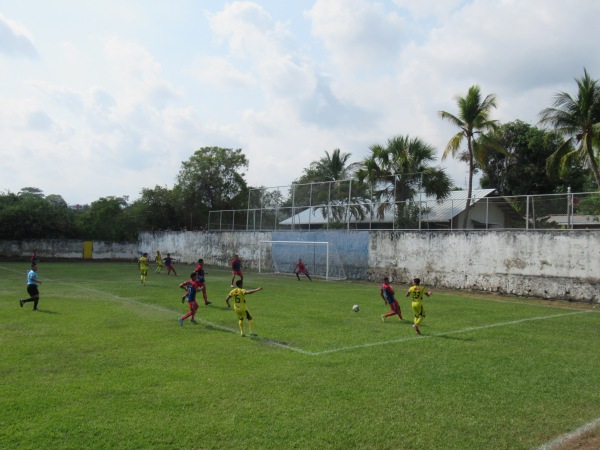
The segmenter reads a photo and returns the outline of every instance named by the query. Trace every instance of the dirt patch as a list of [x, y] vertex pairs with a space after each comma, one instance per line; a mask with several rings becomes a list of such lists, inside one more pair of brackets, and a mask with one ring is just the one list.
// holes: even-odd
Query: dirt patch
[[555, 450], [596, 450], [600, 449], [600, 429], [596, 428], [597, 429], [591, 431], [564, 444], [555, 448]]

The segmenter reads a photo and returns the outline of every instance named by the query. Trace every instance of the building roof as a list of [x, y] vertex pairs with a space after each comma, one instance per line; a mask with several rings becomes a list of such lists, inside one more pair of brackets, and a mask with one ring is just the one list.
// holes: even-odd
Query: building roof
[[[433, 196], [428, 196], [423, 193], [416, 193], [413, 200], [417, 205], [420, 204], [423, 210], [422, 221], [433, 223], [440, 223], [449, 221], [465, 210], [467, 198], [467, 191], [461, 190], [459, 191], [451, 191], [448, 197], [439, 201]], [[304, 210], [281, 222], [280, 225], [315, 225], [326, 224], [328, 220], [327, 214], [328, 206], [324, 205], [319, 205]], [[393, 222], [394, 211], [390, 208], [386, 208], [383, 218], [377, 218], [375, 211], [373, 213], [373, 217], [367, 217], [360, 219], [353, 217], [350, 220], [351, 223], [367, 223], [371, 222], [388, 223]], [[471, 206], [475, 205], [478, 201], [495, 193], [495, 189], [474, 189], [472, 192], [472, 199]], [[347, 205], [339, 203], [331, 206], [345, 207]], [[376, 203], [372, 206], [374, 210], [380, 205]]]
[[575, 227], [584, 228], [582, 227], [600, 228], [600, 216], [589, 215], [571, 214], [572, 215], [564, 214], [552, 214], [548, 216], [548, 222], [554, 222], [561, 226], [566, 226], [570, 225]]

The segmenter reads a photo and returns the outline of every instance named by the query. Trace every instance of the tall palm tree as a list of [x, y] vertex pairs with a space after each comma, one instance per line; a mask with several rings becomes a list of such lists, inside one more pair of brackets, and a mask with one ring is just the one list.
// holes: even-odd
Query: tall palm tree
[[337, 181], [347, 179], [352, 171], [353, 164], [347, 165], [347, 162], [352, 155], [348, 153], [341, 153], [340, 149], [334, 149], [331, 155], [325, 150], [325, 156], [315, 163], [314, 168], [318, 177], [322, 181]]
[[600, 85], [598, 80], [593, 80], [585, 68], [583, 78], [576, 79], [578, 87], [577, 97], [573, 97], [565, 92], [558, 92], [555, 96], [553, 107], [544, 109], [540, 113], [540, 123], [549, 124], [554, 127], [557, 133], [567, 138], [547, 160], [546, 167], [549, 173], [564, 173], [571, 161], [581, 161], [590, 167], [599, 188], [600, 188], [600, 171], [598, 166], [600, 135]]
[[347, 164], [352, 154], [342, 153], [340, 149], [335, 149], [330, 153], [325, 150], [325, 155], [318, 160], [311, 163], [309, 167], [304, 170], [304, 174], [296, 181], [292, 189], [295, 204], [303, 203], [305, 205], [320, 205], [315, 208], [322, 210], [323, 217], [328, 217], [333, 222], [348, 220], [348, 214], [358, 218], [363, 218], [366, 212], [361, 186], [352, 183], [351, 179], [358, 163]]
[[[485, 133], [497, 130], [497, 121], [490, 119], [491, 109], [496, 107], [496, 97], [492, 93], [483, 99], [479, 85], [474, 85], [469, 88], [466, 96], [455, 96], [459, 114], [454, 115], [444, 111], [439, 111], [439, 116], [455, 125], [460, 131], [452, 137], [446, 146], [442, 158], [443, 160], [450, 154], [455, 157], [465, 138], [467, 143], [467, 150], [465, 156], [469, 166], [468, 188], [466, 206], [463, 224], [463, 228], [467, 227], [469, 210], [471, 202], [473, 178], [477, 158], [483, 159], [484, 149], [492, 145], [491, 140], [486, 137]], [[462, 160], [463, 154], [458, 155]]]
[[378, 144], [370, 147], [371, 154], [364, 159], [357, 173], [357, 178], [361, 181], [369, 181], [374, 187], [374, 194], [380, 203], [377, 209], [377, 217], [382, 218], [386, 209], [399, 204], [399, 202], [412, 203], [414, 196], [418, 189], [423, 189], [427, 195], [434, 195], [440, 200], [448, 195], [451, 184], [450, 179], [442, 169], [433, 167], [429, 165], [436, 160], [434, 148], [418, 137], [412, 138], [408, 136], [396, 136], [388, 140], [386, 147]]

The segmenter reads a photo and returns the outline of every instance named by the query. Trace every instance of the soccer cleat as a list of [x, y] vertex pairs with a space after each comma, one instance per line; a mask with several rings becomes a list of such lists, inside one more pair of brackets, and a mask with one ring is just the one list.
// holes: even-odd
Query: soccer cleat
[[255, 332], [250, 332], [250, 336], [256, 337], [259, 335]]
[[209, 305], [213, 303], [207, 300], [205, 303], [205, 305]]
[[39, 309], [37, 308], [33, 308], [32, 311], [39, 311]]
[[197, 323], [196, 319], [191, 319], [191, 323], [197, 324], [198, 322]]
[[181, 318], [179, 318], [178, 321], [181, 327], [182, 325], [183, 327], [183, 319]]
[[234, 286], [232, 283], [230, 287], [233, 288]]
[[241, 332], [241, 337], [245, 337], [246, 335], [245, 336], [244, 332]]
[[20, 305], [20, 307], [23, 307], [24, 303], [24, 300], [20, 299], [19, 301]]

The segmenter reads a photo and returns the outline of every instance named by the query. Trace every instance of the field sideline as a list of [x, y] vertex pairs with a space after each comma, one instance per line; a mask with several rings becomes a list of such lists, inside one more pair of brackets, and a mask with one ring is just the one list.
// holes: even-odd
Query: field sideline
[[[421, 448], [560, 448], [579, 436], [574, 431], [594, 432], [600, 413], [600, 315], [591, 305], [437, 291], [425, 302], [427, 313], [420, 336], [415, 335], [408, 320], [379, 319], [388, 310], [379, 296], [378, 283], [310, 281], [289, 277], [246, 273], [245, 288], [263, 286], [264, 290], [247, 297], [259, 337], [240, 338], [235, 315], [224, 303], [232, 276], [228, 271], [207, 267], [207, 287], [212, 305], [204, 306], [200, 294], [199, 325], [176, 323], [185, 309], [178, 284], [188, 277], [194, 266], [177, 266], [179, 277], [150, 273], [147, 286], [141, 286], [135, 263], [43, 263], [38, 273], [42, 279], [40, 313], [32, 312], [30, 303], [19, 309], [18, 299], [25, 297], [25, 263], [0, 263], [0, 343], [3, 355], [0, 361], [0, 448]], [[410, 302], [403, 296], [407, 286], [395, 286], [405, 319], [411, 318]], [[359, 314], [350, 309], [354, 303], [362, 305]]]

